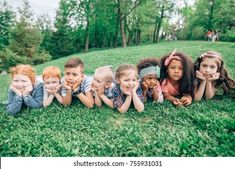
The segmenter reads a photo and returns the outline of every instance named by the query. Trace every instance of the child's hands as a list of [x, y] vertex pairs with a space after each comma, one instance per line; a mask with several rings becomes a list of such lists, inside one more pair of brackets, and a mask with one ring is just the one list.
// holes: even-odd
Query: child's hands
[[135, 86], [132, 90], [132, 94], [133, 93], [135, 92], [135, 94], [139, 86], [139, 82], [137, 80]]
[[84, 77], [82, 77], [78, 79], [72, 87], [73, 92], [74, 91], [77, 91], [78, 87], [81, 83], [83, 81]]
[[33, 86], [34, 85], [31, 84], [27, 85], [22, 93], [24, 97], [25, 96], [30, 95], [30, 94], [33, 90]]
[[126, 95], [131, 95], [132, 91], [128, 90], [124, 88], [125, 89], [121, 88], [121, 91]]
[[71, 91], [71, 87], [67, 81], [63, 81], [65, 82], [62, 82], [62, 87], [66, 88], [66, 90]]
[[10, 88], [13, 92], [19, 96], [22, 96], [22, 92], [24, 89], [23, 90], [19, 90], [13, 85], [11, 85]]
[[205, 81], [203, 80], [207, 80], [206, 79], [201, 72], [197, 70], [196, 73], [196, 77], [199, 79]]
[[186, 106], [190, 105], [192, 102], [192, 97], [190, 96], [183, 96], [180, 100], [183, 105]]
[[177, 98], [174, 100], [173, 99], [173, 104], [178, 107], [183, 105], [181, 101]]
[[54, 90], [46, 89], [47, 93], [51, 95], [54, 95]]
[[148, 84], [147, 83], [143, 81], [142, 84], [142, 89], [144, 93], [148, 91]]
[[212, 77], [208, 78], [208, 81], [213, 81], [219, 79], [220, 75], [220, 73], [216, 72], [218, 73], [216, 73], [210, 76]]
[[60, 84], [58, 85], [57, 85], [54, 91], [54, 93], [59, 93], [61, 89], [62, 85]]
[[99, 86], [97, 91], [99, 96], [100, 96], [104, 95], [104, 86]]

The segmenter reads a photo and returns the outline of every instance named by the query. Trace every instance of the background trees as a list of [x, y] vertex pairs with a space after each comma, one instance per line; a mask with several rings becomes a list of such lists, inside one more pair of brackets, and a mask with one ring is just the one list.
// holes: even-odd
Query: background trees
[[61, 0], [55, 18], [51, 18], [47, 15], [42, 15], [37, 18], [34, 17], [28, 1], [24, 0], [21, 6], [16, 13], [11, 10], [10, 5], [5, 2], [0, 3], [0, 41], [1, 65], [3, 65], [4, 59], [11, 56], [18, 59], [16, 63], [26, 63], [37, 64], [52, 59], [58, 58], [82, 51], [87, 52], [92, 48], [123, 47], [145, 43], [156, 43], [162, 40], [172, 40], [176, 39], [185, 40], [204, 40], [207, 30], [213, 30], [219, 33], [219, 40], [228, 41], [235, 41], [235, 0], [195, 0], [194, 2], [186, 0], [182, 1], [164, 0], [90, 0]]

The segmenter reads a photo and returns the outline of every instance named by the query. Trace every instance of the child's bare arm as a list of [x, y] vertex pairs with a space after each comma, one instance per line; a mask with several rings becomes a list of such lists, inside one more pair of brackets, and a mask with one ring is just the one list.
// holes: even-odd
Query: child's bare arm
[[62, 103], [62, 97], [59, 93], [55, 93], [55, 95], [54, 95], [59, 103]]
[[104, 103], [108, 105], [109, 107], [114, 108], [114, 106], [113, 101], [104, 95], [101, 95], [100, 97]]
[[142, 112], [144, 109], [144, 104], [143, 103], [138, 96], [136, 92], [133, 92], [133, 100], [134, 106], [138, 112]]
[[96, 106], [101, 107], [102, 105], [102, 101], [100, 97], [96, 91], [95, 90], [95, 94], [94, 101]]
[[132, 96], [131, 95], [127, 95], [126, 99], [122, 106], [119, 108], [117, 108], [120, 113], [124, 113], [127, 112], [128, 108], [129, 109], [132, 99]]
[[206, 99], [212, 99], [213, 98], [215, 94], [215, 90], [214, 86], [213, 86], [211, 81], [207, 81], [206, 86], [206, 87], [205, 91], [206, 89], [205, 94]]
[[43, 106], [45, 107], [49, 106], [52, 102], [54, 98], [54, 95], [53, 94], [49, 94], [49, 96], [45, 99], [43, 101]]
[[206, 85], [206, 81], [201, 81], [201, 82], [198, 89], [196, 90], [194, 98], [195, 101], [200, 101], [203, 96], [203, 95], [205, 91]]
[[93, 107], [94, 103], [93, 97], [91, 91], [87, 92], [85, 94], [81, 93], [76, 96], [79, 98], [79, 99], [86, 107], [91, 108]]
[[72, 95], [71, 90], [67, 90], [66, 96], [62, 97], [62, 104], [65, 106], [70, 106], [72, 101]]

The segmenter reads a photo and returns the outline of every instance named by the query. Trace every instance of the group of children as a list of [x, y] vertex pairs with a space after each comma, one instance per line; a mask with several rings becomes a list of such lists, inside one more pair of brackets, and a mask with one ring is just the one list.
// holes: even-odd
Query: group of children
[[84, 63], [78, 58], [69, 59], [64, 66], [64, 77], [61, 79], [61, 72], [59, 68], [55, 66], [50, 66], [45, 68], [42, 73], [41, 80], [35, 76], [35, 72], [30, 65], [18, 65], [11, 69], [12, 81], [8, 94], [7, 112], [10, 114], [15, 114], [20, 111], [23, 107], [37, 108], [50, 105], [54, 99], [65, 106], [71, 105], [73, 99], [77, 99], [88, 108], [92, 108], [94, 104], [99, 107], [105, 104], [111, 108], [115, 108], [121, 113], [126, 113], [132, 104], [138, 112], [143, 112], [145, 101], [150, 101], [162, 103], [164, 100], [168, 100], [176, 106], [186, 106], [191, 104], [193, 100], [198, 101], [204, 97], [210, 100], [215, 94], [217, 87], [222, 87], [225, 93], [235, 89], [235, 82], [229, 77], [228, 73], [224, 67], [224, 63], [220, 53], [213, 51], [209, 51], [200, 55], [194, 64], [186, 54], [174, 51], [164, 56], [160, 59], [154, 58], [147, 58], [140, 60], [137, 66], [129, 64], [121, 64], [114, 73], [111, 66], [104, 66], [96, 69], [93, 76], [88, 76], [84, 74]]

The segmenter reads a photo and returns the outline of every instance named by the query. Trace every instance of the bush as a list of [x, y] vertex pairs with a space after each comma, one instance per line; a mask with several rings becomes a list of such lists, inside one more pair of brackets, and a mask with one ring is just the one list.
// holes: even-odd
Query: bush
[[13, 67], [18, 64], [32, 64], [32, 62], [29, 58], [21, 56], [18, 55], [9, 49], [7, 48], [5, 48], [0, 51], [0, 71], [4, 71], [2, 70], [8, 71], [10, 67]]
[[33, 64], [38, 65], [36, 64], [41, 64], [47, 61], [50, 61], [52, 58], [52, 56], [48, 53], [45, 51], [40, 52], [42, 53], [37, 53], [34, 55], [32, 60]]
[[222, 41], [224, 41], [235, 42], [235, 29], [232, 29], [228, 31], [224, 34], [221, 34], [220, 39]]

